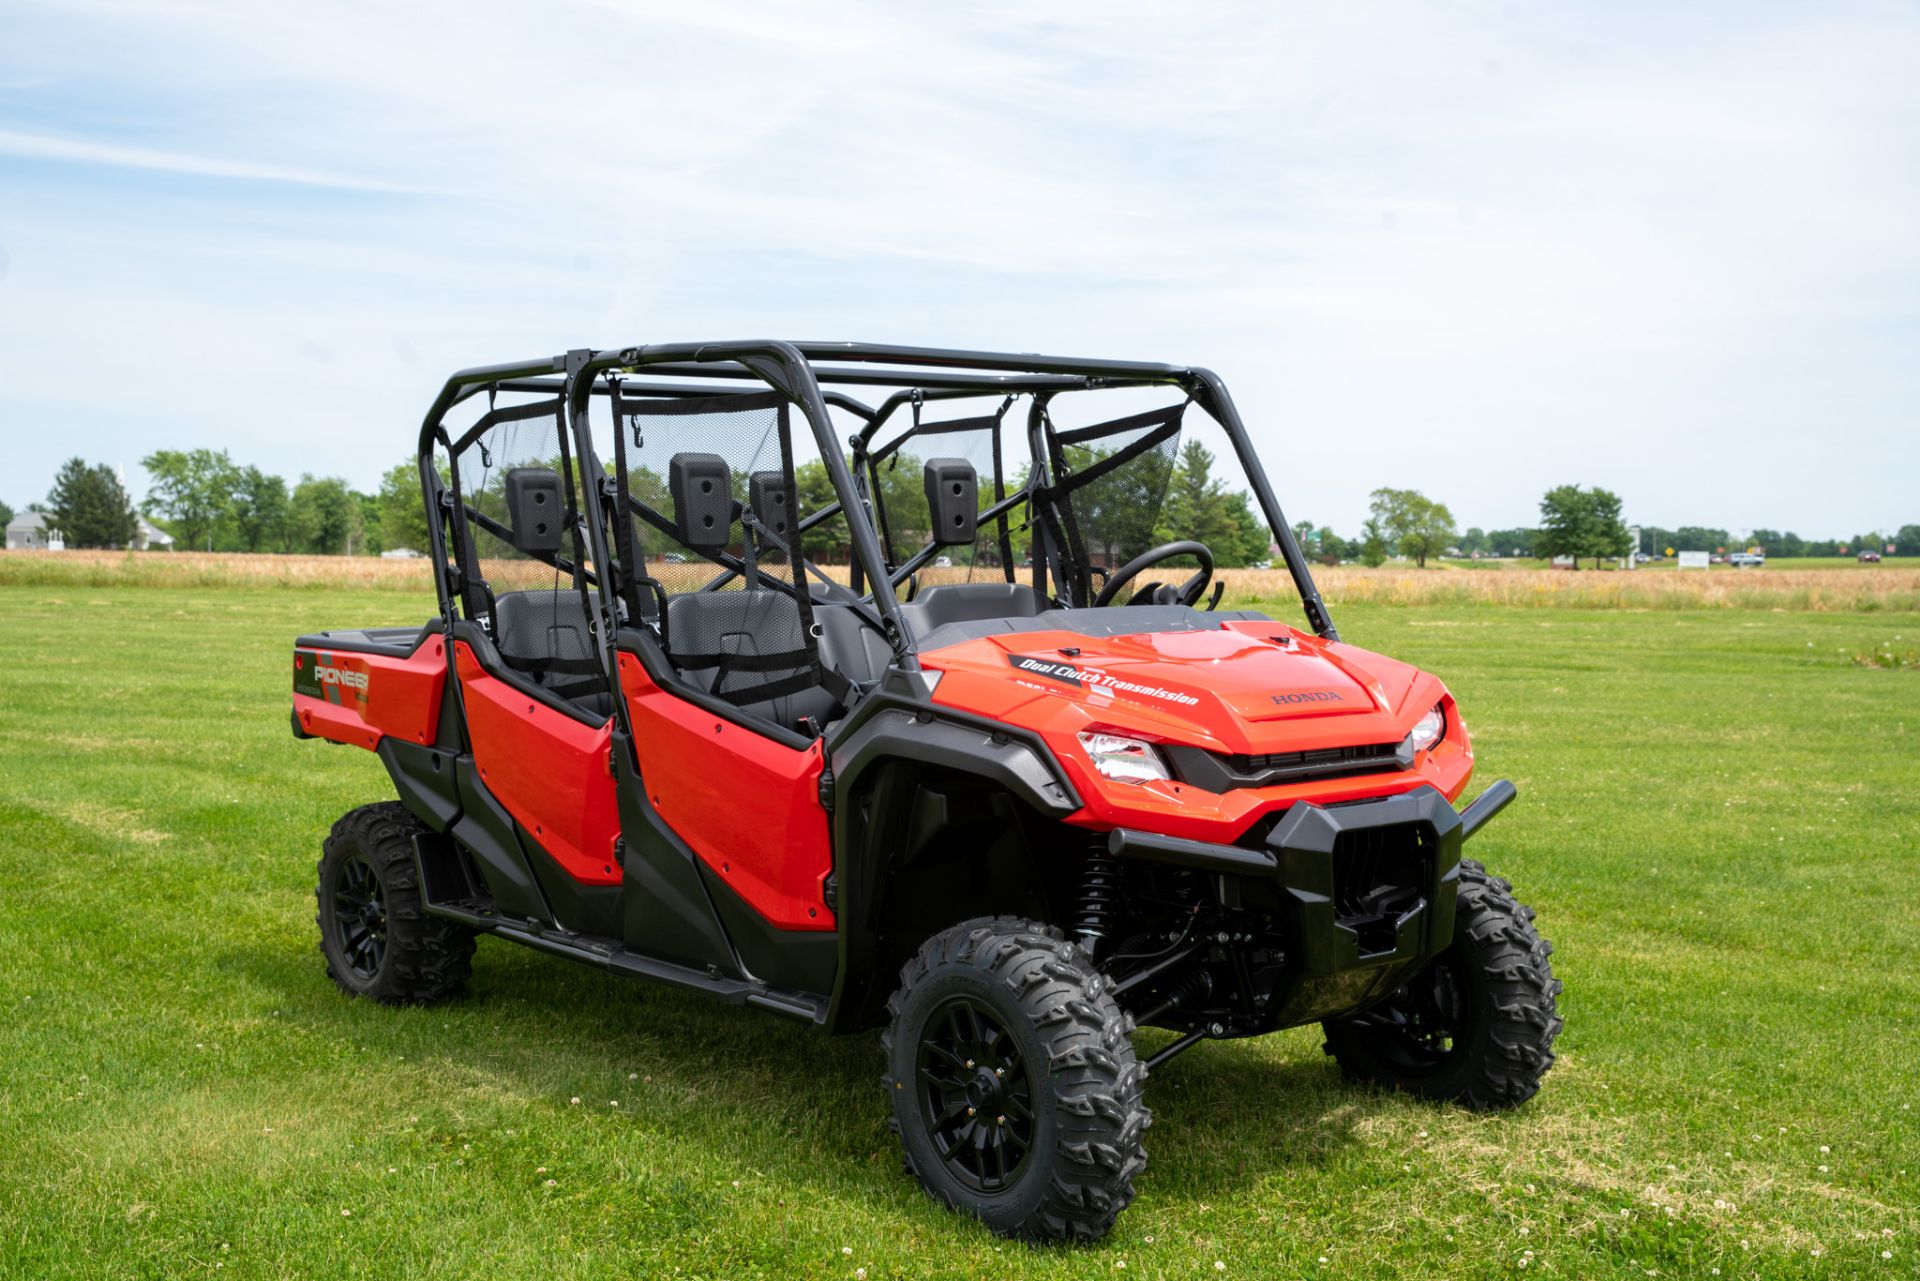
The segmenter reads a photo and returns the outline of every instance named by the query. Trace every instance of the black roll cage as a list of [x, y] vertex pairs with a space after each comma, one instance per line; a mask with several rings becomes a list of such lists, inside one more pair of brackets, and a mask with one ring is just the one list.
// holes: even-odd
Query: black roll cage
[[[877, 344], [752, 340], [577, 350], [541, 359], [473, 367], [448, 378], [423, 420], [419, 440], [419, 463], [440, 610], [450, 627], [463, 589], [464, 520], [455, 521], [456, 541], [449, 540], [446, 519], [461, 514], [456, 468], [450, 490], [433, 462], [436, 444], [455, 451], [442, 419], [455, 406], [483, 391], [538, 393], [559, 397], [578, 460], [595, 459], [587, 410], [592, 395], [611, 393], [601, 375], [646, 375], [647, 382], [620, 382], [623, 396], [712, 396], [718, 388], [684, 380], [749, 380], [785, 394], [806, 417], [838, 501], [802, 522], [803, 529], [844, 512], [853, 555], [853, 583], [898, 582], [931, 557], [926, 549], [899, 566], [891, 566], [874, 527], [870, 501], [858, 465], [874, 436], [901, 407], [919, 402], [1014, 394], [1031, 396], [1028, 429], [1037, 485], [1047, 454], [1040, 446], [1047, 400], [1065, 391], [1162, 386], [1180, 388], [1224, 429], [1299, 593], [1309, 625], [1317, 635], [1335, 641], [1339, 637], [1224, 382], [1210, 369], [1162, 364]], [[620, 565], [618, 573], [596, 573], [556, 555], [555, 566], [597, 592], [600, 647], [611, 688], [618, 687], [611, 640], [620, 624], [620, 577], [638, 568]], [[613, 495], [599, 483], [583, 483], [574, 537], [593, 567], [618, 567], [604, 507]], [[918, 657], [893, 591], [875, 591], [873, 605], [901, 668], [918, 670]], [[851, 468], [827, 409], [830, 404], [865, 421], [850, 443], [856, 464]], [[896, 389], [876, 407], [827, 386], [876, 386]], [[1023, 490], [994, 505], [993, 515], [1030, 494]], [[1036, 581], [1047, 572], [1036, 556]]]

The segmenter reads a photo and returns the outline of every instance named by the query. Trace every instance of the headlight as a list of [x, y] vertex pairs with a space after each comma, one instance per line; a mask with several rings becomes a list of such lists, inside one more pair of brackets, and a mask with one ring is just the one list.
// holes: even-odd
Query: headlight
[[1171, 779], [1166, 765], [1153, 745], [1143, 740], [1107, 732], [1083, 731], [1078, 734], [1078, 740], [1101, 775], [1110, 780], [1132, 784]]
[[1446, 727], [1446, 719], [1441, 706], [1436, 704], [1430, 711], [1426, 713], [1414, 727], [1410, 736], [1413, 750], [1417, 752], [1429, 749], [1437, 743], [1444, 735]]

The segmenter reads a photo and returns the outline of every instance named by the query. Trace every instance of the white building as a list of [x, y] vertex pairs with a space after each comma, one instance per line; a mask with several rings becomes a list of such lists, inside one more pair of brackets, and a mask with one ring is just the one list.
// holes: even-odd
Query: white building
[[8, 550], [64, 550], [64, 544], [57, 532], [50, 531], [44, 513], [28, 511], [19, 513], [5, 528], [5, 545]]
[[[5, 528], [5, 545], [8, 550], [65, 550], [64, 540], [58, 532], [50, 531], [45, 513], [27, 511], [20, 513]], [[174, 542], [172, 536], [154, 526], [144, 517], [139, 517], [135, 535], [128, 548], [132, 550], [170, 550]]]
[[152, 524], [145, 516], [139, 516], [137, 530], [133, 541], [130, 545], [132, 550], [171, 550], [174, 545], [173, 537]]

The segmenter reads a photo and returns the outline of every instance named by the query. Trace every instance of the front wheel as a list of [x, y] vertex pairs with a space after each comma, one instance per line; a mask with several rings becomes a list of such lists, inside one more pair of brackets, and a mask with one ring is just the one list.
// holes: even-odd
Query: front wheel
[[1421, 1097], [1456, 1102], [1478, 1111], [1512, 1108], [1532, 1098], [1554, 1060], [1552, 1045], [1563, 1024], [1556, 1008], [1561, 986], [1549, 967], [1552, 945], [1536, 931], [1533, 911], [1513, 898], [1510, 884], [1471, 860], [1461, 860], [1453, 941], [1450, 947], [1394, 994], [1357, 1016], [1325, 1022], [1326, 1048], [1349, 1078], [1395, 1088]]
[[1140, 1098], [1145, 1073], [1130, 1044], [1131, 1023], [1086, 955], [1057, 929], [1010, 917], [970, 920], [934, 936], [902, 970], [902, 987], [888, 1003], [891, 1024], [883, 1039], [888, 1069], [883, 1081], [894, 1111], [891, 1126], [902, 1141], [907, 1169], [937, 1201], [979, 1219], [1000, 1235], [1032, 1240], [1096, 1240], [1107, 1232], [1133, 1195], [1132, 1180], [1146, 1165], [1142, 1137], [1151, 1119]]

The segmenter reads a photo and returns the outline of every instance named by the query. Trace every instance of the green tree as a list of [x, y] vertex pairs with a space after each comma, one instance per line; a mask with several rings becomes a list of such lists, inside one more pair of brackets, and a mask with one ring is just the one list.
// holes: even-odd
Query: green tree
[[381, 527], [381, 507], [376, 494], [353, 490], [353, 496], [360, 509], [361, 538], [350, 547], [350, 554], [379, 555], [387, 546]]
[[292, 493], [288, 517], [291, 550], [312, 554], [350, 554], [361, 549], [363, 540], [362, 509], [358, 496], [341, 478], [318, 478], [304, 473]]
[[429, 540], [420, 470], [417, 460], [410, 459], [396, 464], [383, 475], [375, 497], [377, 531], [385, 548], [404, 548], [426, 552]]
[[1479, 527], [1469, 527], [1459, 538], [1456, 545], [1463, 554], [1470, 556], [1477, 554], [1484, 555], [1490, 550], [1485, 532]]
[[69, 548], [124, 548], [130, 545], [138, 530], [138, 521], [132, 505], [113, 470], [103, 464], [90, 467], [77, 456], [61, 466], [48, 497], [48, 523], [58, 530]]
[[1499, 557], [1535, 555], [1534, 542], [1537, 532], [1531, 528], [1518, 527], [1490, 531], [1485, 538], [1491, 554]]
[[1534, 554], [1546, 557], [1572, 556], [1576, 569], [1581, 557], [1593, 556], [1597, 568], [1602, 558], [1626, 556], [1630, 542], [1621, 513], [1622, 502], [1618, 495], [1602, 488], [1585, 489], [1576, 485], [1561, 485], [1549, 491], [1541, 501], [1542, 524], [1535, 541]]
[[1678, 551], [1704, 551], [1715, 552], [1723, 550], [1731, 541], [1727, 530], [1703, 527], [1683, 526], [1674, 531], [1672, 545]]
[[163, 520], [181, 548], [206, 551], [211, 545], [213, 534], [229, 510], [239, 473], [226, 452], [198, 449], [187, 451], [159, 450], [141, 460], [153, 481], [141, 507], [149, 517]]
[[[802, 553], [818, 563], [846, 563], [850, 558], [850, 537], [844, 516], [837, 515], [806, 530], [802, 536]], [[812, 459], [795, 467], [796, 499], [802, 519], [833, 505], [839, 499], [823, 461]]]
[[1353, 554], [1352, 545], [1339, 537], [1330, 527], [1323, 526], [1317, 531], [1316, 539], [1320, 561], [1327, 564], [1336, 564], [1343, 558]]
[[1893, 539], [1896, 546], [1896, 554], [1904, 556], [1920, 556], [1920, 525], [1909, 524], [1901, 527]]
[[1429, 558], [1441, 554], [1452, 542], [1456, 534], [1454, 521], [1450, 509], [1414, 490], [1382, 488], [1371, 493], [1370, 513], [1388, 540], [1423, 569]]
[[[1242, 491], [1230, 490], [1224, 482], [1211, 474], [1216, 458], [1199, 440], [1189, 440], [1183, 447], [1173, 468], [1149, 543], [1154, 544], [1183, 540], [1197, 540], [1212, 550], [1217, 566], [1238, 567], [1269, 559], [1271, 535], [1264, 521], [1254, 513], [1249, 497]], [[1157, 455], [1147, 454], [1122, 469], [1122, 474], [1141, 467], [1143, 481], [1151, 487], [1150, 463]], [[1148, 544], [1130, 548], [1131, 555], [1145, 550]]]
[[0, 501], [0, 529], [11, 523], [16, 514], [15, 510], [4, 501]]
[[289, 505], [289, 497], [285, 481], [281, 477], [264, 473], [256, 466], [248, 466], [238, 472], [226, 516], [226, 522], [239, 549], [251, 553], [282, 546]]
[[1386, 532], [1379, 519], [1370, 517], [1363, 526], [1358, 555], [1362, 563], [1369, 567], [1379, 567], [1388, 559], [1390, 547]]

